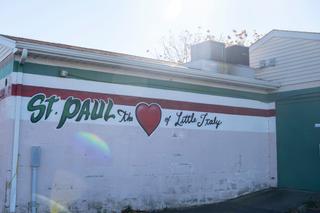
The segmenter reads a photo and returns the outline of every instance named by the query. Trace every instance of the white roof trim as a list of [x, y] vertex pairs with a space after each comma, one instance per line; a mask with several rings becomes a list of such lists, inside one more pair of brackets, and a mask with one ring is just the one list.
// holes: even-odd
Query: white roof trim
[[13, 40], [0, 35], [0, 44], [5, 46], [11, 49], [14, 49], [16, 46], [16, 41]]
[[272, 30], [264, 36], [249, 47], [250, 51], [254, 51], [270, 39], [275, 37], [282, 38], [302, 39], [320, 41], [320, 33], [312, 32], [291, 31], [282, 30]]

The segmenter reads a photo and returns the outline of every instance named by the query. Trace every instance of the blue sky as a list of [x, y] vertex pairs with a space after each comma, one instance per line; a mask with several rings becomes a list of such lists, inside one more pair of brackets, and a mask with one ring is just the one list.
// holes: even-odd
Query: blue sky
[[273, 29], [279, 29], [320, 32], [320, 0], [314, 0], [222, 0], [92, 0], [88, 1], [60, 0], [30, 0], [26, 1], [10, 0], [0, 0], [0, 34], [5, 34], [67, 44], [102, 49], [111, 51], [143, 56], [148, 56], [146, 49], [157, 48], [162, 36], [168, 35], [169, 31], [177, 34], [183, 30], [196, 31], [199, 25], [204, 29], [209, 29], [217, 35], [228, 35], [234, 29], [246, 29], [250, 32], [255, 29], [260, 33], [266, 33]]

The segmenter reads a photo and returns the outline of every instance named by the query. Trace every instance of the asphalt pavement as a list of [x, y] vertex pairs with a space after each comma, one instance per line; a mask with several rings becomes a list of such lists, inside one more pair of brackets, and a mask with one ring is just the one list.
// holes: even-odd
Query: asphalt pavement
[[219, 203], [188, 208], [182, 209], [169, 209], [158, 212], [161, 213], [225, 213], [280, 213], [284, 212], [293, 213], [303, 212], [310, 213], [320, 212], [320, 211], [306, 209], [306, 203], [309, 202], [320, 201], [320, 192], [314, 192], [294, 190], [284, 189], [270, 189], [253, 193], [234, 199]]

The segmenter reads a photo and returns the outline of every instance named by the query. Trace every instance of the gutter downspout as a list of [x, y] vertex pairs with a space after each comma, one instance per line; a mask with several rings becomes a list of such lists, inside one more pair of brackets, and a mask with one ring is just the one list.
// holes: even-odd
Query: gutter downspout
[[[15, 103], [14, 133], [13, 140], [13, 146], [11, 176], [10, 198], [10, 205], [9, 207], [10, 213], [12, 213], [16, 212], [16, 208], [17, 188], [17, 181], [18, 165], [19, 153], [20, 131], [20, 126], [21, 104], [22, 99], [21, 94], [21, 87], [17, 87], [17, 95]], [[21, 85], [22, 84], [23, 72], [23, 65], [25, 62], [28, 56], [28, 51], [27, 49], [23, 49], [21, 55], [20, 61], [19, 62], [18, 71], [16, 79], [16, 83], [17, 85]]]
[[40, 153], [41, 151], [40, 146], [32, 146], [31, 149], [31, 169], [32, 175], [31, 180], [31, 201], [29, 207], [31, 206], [31, 213], [37, 213], [38, 204], [37, 201], [36, 197], [37, 195], [38, 169], [40, 165]]

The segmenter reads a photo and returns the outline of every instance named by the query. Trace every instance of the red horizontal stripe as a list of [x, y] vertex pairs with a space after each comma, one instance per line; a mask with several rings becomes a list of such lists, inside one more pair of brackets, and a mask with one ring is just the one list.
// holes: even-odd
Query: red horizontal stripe
[[162, 108], [180, 110], [184, 110], [204, 112], [218, 113], [239, 115], [260, 116], [266, 117], [270, 117], [275, 115], [275, 109], [270, 110], [250, 108], [240, 107], [227, 106], [211, 104], [196, 103], [180, 101], [158, 99], [152, 98], [146, 98], [134, 96], [130, 96], [110, 94], [82, 91], [51, 88], [32, 86], [18, 84], [13, 86], [12, 94], [16, 96], [31, 97], [38, 93], [43, 93], [48, 96], [55, 95], [59, 96], [61, 99], [65, 99], [71, 96], [76, 97], [82, 100], [89, 98], [94, 99], [102, 99], [106, 100], [111, 97], [115, 104], [123, 105], [136, 106], [139, 102], [154, 103], [158, 103]]

